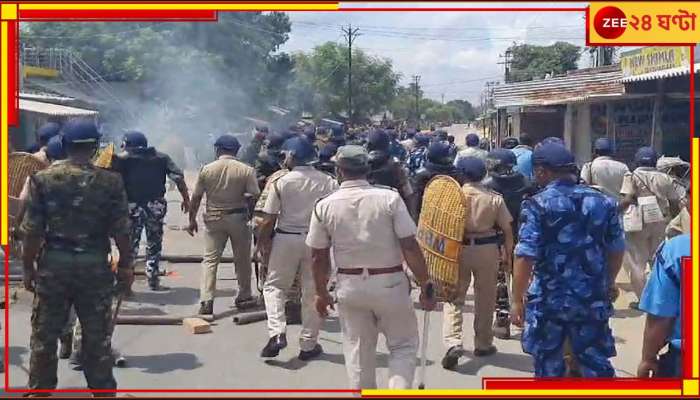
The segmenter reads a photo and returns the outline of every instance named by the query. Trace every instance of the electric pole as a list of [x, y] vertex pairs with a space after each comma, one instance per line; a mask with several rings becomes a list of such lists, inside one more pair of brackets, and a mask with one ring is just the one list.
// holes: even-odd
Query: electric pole
[[504, 79], [505, 83], [510, 83], [510, 66], [512, 61], [511, 56], [512, 56], [512, 52], [510, 49], [505, 51], [504, 55], [499, 55], [499, 57], [505, 59], [503, 60], [505, 61], [497, 63], [500, 65], [504, 65], [505, 69], [504, 74]]
[[341, 28], [346, 38], [348, 47], [348, 121], [351, 126], [352, 124], [353, 109], [352, 96], [352, 44], [359, 34], [358, 35], [359, 28], [353, 29], [350, 23], [347, 28]]
[[421, 126], [420, 125], [420, 111], [419, 107], [420, 93], [419, 86], [420, 76], [418, 75], [413, 75], [413, 83], [415, 102], [415, 115], [417, 127]]

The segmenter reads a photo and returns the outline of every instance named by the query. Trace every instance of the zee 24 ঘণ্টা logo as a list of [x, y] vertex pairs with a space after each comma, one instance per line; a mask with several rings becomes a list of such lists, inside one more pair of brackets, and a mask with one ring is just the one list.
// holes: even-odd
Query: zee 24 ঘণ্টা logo
[[696, 14], [680, 9], [675, 14], [660, 14], [652, 16], [648, 14], [640, 15], [631, 15], [627, 16], [620, 8], [612, 6], [607, 6], [602, 8], [595, 14], [593, 22], [594, 28], [597, 34], [606, 39], [615, 39], [621, 37], [628, 28], [637, 31], [649, 31], [657, 27], [667, 31], [678, 29], [682, 31], [695, 30], [695, 24]]

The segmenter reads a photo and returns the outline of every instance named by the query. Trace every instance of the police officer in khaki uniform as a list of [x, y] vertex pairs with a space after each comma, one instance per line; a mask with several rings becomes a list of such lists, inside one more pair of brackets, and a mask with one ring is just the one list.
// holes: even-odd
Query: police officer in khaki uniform
[[[462, 338], [463, 311], [466, 294], [473, 275], [474, 281], [474, 300], [475, 304], [474, 327], [475, 332], [474, 345], [474, 355], [478, 357], [490, 355], [498, 351], [492, 343], [494, 334], [492, 326], [496, 302], [500, 233], [504, 236], [504, 254], [512, 254], [513, 248], [512, 218], [501, 195], [484, 187], [481, 183], [486, 174], [486, 167], [481, 159], [474, 157], [466, 157], [459, 160], [457, 167], [465, 176], [465, 183], [462, 189], [466, 197], [467, 205], [467, 218], [465, 225], [463, 257], [460, 261], [461, 275], [466, 278], [460, 282], [459, 297], [451, 303], [445, 303], [443, 309], [443, 334], [444, 342], [448, 350], [442, 361], [444, 369], [452, 369], [457, 365], [459, 358], [463, 353]], [[504, 257], [503, 262], [510, 263], [510, 257]]]
[[313, 306], [314, 283], [311, 273], [311, 249], [305, 244], [305, 240], [313, 207], [318, 199], [331, 193], [338, 188], [337, 182], [330, 176], [308, 165], [316, 159], [313, 144], [304, 137], [298, 136], [287, 140], [283, 146], [283, 150], [289, 153], [291, 171], [274, 182], [263, 209], [265, 216], [260, 228], [259, 245], [262, 249], [271, 247], [267, 276], [263, 291], [265, 302], [270, 340], [261, 352], [261, 357], [269, 358], [276, 357], [282, 349], [286, 347], [286, 332], [285, 309], [286, 294], [291, 287], [298, 272], [300, 272], [302, 295], [302, 326], [299, 358], [304, 361], [322, 354], [322, 348], [317, 342], [321, 321]]
[[251, 292], [251, 230], [248, 224], [249, 220], [248, 196], [257, 197], [260, 193], [254, 169], [239, 161], [235, 157], [240, 147], [238, 140], [233, 135], [222, 135], [215, 142], [217, 160], [204, 166], [200, 172], [192, 195], [189, 217], [188, 233], [193, 236], [198, 230], [197, 215], [204, 193], [207, 197], [204, 216], [205, 252], [203, 259], [203, 271], [200, 292], [200, 308], [199, 313], [204, 315], [213, 314], [213, 301], [216, 285], [217, 271], [221, 256], [229, 239], [232, 246], [235, 268], [239, 289], [235, 303], [237, 308], [246, 308], [254, 304]]
[[415, 239], [416, 227], [398, 192], [389, 188], [370, 185], [367, 180], [369, 169], [369, 155], [363, 147], [355, 145], [339, 147], [336, 157], [337, 168], [341, 184], [338, 190], [318, 202], [314, 208], [306, 243], [312, 248], [313, 272], [316, 289], [316, 310], [325, 317], [334, 304], [327, 287], [331, 266], [331, 247], [337, 270], [337, 305], [343, 337], [343, 349], [350, 388], [376, 388], [376, 349], [379, 332], [384, 335], [389, 353], [389, 367], [388, 386], [393, 389], [404, 389], [412, 386], [416, 363], [416, 355], [419, 341], [417, 321], [410, 293], [410, 285], [402, 266], [404, 260], [421, 286], [421, 305], [430, 311], [434, 306], [434, 301], [425, 295], [428, 284], [427, 270], [421, 249]]
[[[628, 272], [633, 289], [638, 298], [640, 298], [646, 282], [646, 273], [647, 263], [651, 262], [658, 247], [664, 239], [666, 226], [680, 211], [680, 199], [672, 178], [667, 174], [655, 170], [658, 157], [655, 151], [649, 147], [642, 147], [636, 152], [635, 161], [638, 166], [634, 171], [625, 175], [622, 184], [621, 193], [624, 197], [620, 204], [621, 210], [626, 210], [631, 204], [638, 204], [640, 198], [654, 198], [663, 215], [663, 220], [655, 222], [644, 221], [643, 228], [640, 232], [626, 232], [627, 252], [623, 266]], [[629, 307], [634, 308], [638, 306], [638, 302], [632, 302]]]

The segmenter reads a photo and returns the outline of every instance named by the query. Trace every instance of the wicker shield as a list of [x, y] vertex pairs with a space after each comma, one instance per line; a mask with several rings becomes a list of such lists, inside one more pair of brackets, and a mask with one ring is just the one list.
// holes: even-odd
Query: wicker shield
[[437, 299], [441, 301], [449, 301], [455, 299], [461, 278], [459, 264], [467, 210], [465, 197], [458, 182], [451, 177], [439, 175], [433, 178], [428, 184], [424, 193], [421, 212], [416, 236], [425, 257], [430, 278], [437, 286]]
[[107, 169], [111, 167], [112, 159], [114, 152], [114, 144], [110, 143], [105, 147], [98, 152], [93, 163], [95, 166]]
[[19, 197], [27, 178], [38, 171], [48, 167], [46, 163], [30, 153], [15, 152], [8, 155], [8, 172], [9, 196], [14, 197]]
[[[8, 194], [8, 222], [10, 229], [17, 228], [21, 221], [16, 220], [22, 206], [21, 202], [19, 198], [27, 178], [39, 171], [49, 166], [46, 163], [29, 153], [19, 152], [15, 152], [8, 155]], [[17, 257], [21, 256], [21, 244], [13, 233], [9, 238], [9, 242], [10, 256]]]

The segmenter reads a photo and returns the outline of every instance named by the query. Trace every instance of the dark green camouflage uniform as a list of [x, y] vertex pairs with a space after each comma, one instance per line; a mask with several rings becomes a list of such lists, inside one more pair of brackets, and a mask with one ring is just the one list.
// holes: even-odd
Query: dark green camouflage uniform
[[34, 176], [30, 183], [30, 195], [21, 229], [29, 236], [43, 237], [45, 244], [38, 261], [32, 317], [30, 370], [28, 386], [30, 390], [57, 388], [57, 340], [65, 327], [71, 306], [75, 309], [82, 328], [82, 344], [84, 373], [90, 389], [116, 389], [116, 382], [112, 373], [113, 364], [110, 341], [111, 331], [111, 310], [114, 291], [114, 275], [108, 262], [110, 247], [109, 236], [129, 235], [128, 205], [123, 183], [120, 175], [88, 165], [78, 165], [68, 161], [59, 161]]

